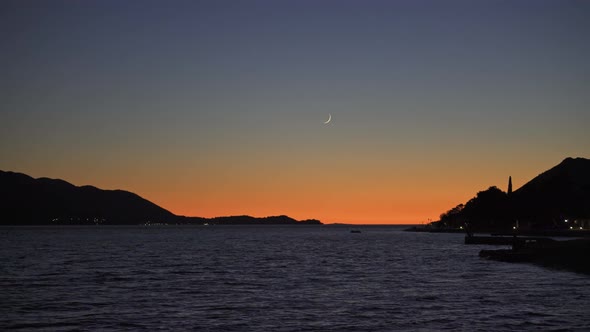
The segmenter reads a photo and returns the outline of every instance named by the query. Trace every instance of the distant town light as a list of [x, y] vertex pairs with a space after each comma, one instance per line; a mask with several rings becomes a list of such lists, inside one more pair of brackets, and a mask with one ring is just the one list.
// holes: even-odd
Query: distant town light
[[568, 219], [565, 219], [565, 223], [569, 222], [568, 221]]
[[572, 225], [571, 227], [570, 225], [570, 229], [573, 229]]
[[584, 229], [582, 228], [584, 227], [579, 227], [580, 230]]

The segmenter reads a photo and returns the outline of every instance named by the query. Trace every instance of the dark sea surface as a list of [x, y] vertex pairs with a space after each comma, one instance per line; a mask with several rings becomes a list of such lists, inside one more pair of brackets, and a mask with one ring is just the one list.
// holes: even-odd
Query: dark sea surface
[[[590, 331], [590, 277], [572, 272], [552, 270], [529, 264], [515, 264], [483, 260], [478, 257], [479, 250], [488, 246], [465, 246], [462, 234], [403, 233], [401, 227], [353, 226], [183, 226], [144, 227], [0, 227], [0, 330], [47, 331], [171, 331], [186, 330], [211, 331]], [[350, 233], [353, 228], [363, 232]]]

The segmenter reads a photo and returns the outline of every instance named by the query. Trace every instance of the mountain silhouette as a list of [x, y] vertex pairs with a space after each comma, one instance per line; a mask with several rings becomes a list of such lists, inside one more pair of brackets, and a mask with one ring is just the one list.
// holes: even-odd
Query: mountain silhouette
[[65, 181], [46, 178], [35, 179], [25, 174], [0, 171], [0, 205], [2, 213], [0, 224], [99, 224], [103, 223], [112, 224], [135, 224], [155, 221], [164, 223], [173, 222], [176, 216], [170, 212], [143, 198], [131, 192], [120, 190], [102, 190], [92, 186], [75, 186]]
[[245, 224], [278, 225], [301, 224], [320, 224], [319, 220], [311, 219], [299, 221], [284, 215], [277, 216], [273, 216], [258, 218], [250, 216], [245, 215], [241, 216], [237, 216], [217, 217], [206, 220], [210, 224], [233, 225]]
[[0, 225], [32, 225], [67, 224], [76, 225], [99, 224], [117, 225], [126, 224], [243, 224], [322, 224], [317, 220], [308, 220], [300, 221], [284, 216], [258, 218], [247, 216], [222, 217], [207, 219], [208, 218], [179, 216], [131, 192], [120, 190], [104, 190], [91, 186], [76, 186], [65, 181], [57, 179], [41, 178], [36, 179], [21, 173], [0, 171]]
[[519, 227], [534, 229], [556, 229], [569, 227], [564, 220], [578, 221], [585, 224], [590, 218], [590, 160], [583, 158], [566, 158], [561, 163], [537, 176], [517, 190], [509, 194], [494, 186], [484, 191], [478, 192], [476, 196], [464, 204], [460, 204], [442, 214], [440, 220], [432, 224], [436, 227], [449, 228], [457, 228], [467, 223], [474, 229], [507, 230], [515, 226], [518, 220]]
[[572, 218], [590, 218], [590, 160], [582, 158], [567, 158], [558, 165], [539, 175], [514, 192], [512, 199], [514, 203], [516, 215], [521, 219], [533, 222], [547, 223], [559, 219]]

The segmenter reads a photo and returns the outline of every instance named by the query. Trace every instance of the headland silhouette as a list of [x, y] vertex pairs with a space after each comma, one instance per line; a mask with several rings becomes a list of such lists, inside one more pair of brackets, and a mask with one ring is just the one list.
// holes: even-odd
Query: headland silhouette
[[484, 231], [499, 232], [506, 231], [537, 232], [563, 230], [590, 230], [590, 160], [583, 158], [567, 158], [559, 164], [536, 177], [515, 191], [512, 191], [512, 180], [510, 176], [506, 193], [494, 185], [486, 190], [478, 192], [477, 195], [464, 204], [460, 204], [441, 214], [440, 219], [426, 226], [431, 230], [455, 230], [460, 231], [467, 226], [473, 231]]
[[122, 190], [104, 190], [91, 186], [76, 186], [63, 180], [44, 178], [35, 179], [27, 175], [20, 173], [0, 171], [0, 210], [2, 214], [0, 218], [0, 225], [135, 225], [139, 224], [150, 225], [183, 224], [208, 225], [317, 225], [322, 223], [318, 220], [312, 219], [299, 221], [284, 215], [259, 218], [248, 216], [231, 216], [211, 218], [179, 216], [145, 199], [134, 193]]

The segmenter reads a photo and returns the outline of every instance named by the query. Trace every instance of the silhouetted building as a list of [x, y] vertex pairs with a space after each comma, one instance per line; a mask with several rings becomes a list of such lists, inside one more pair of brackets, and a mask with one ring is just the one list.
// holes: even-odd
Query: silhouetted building
[[512, 192], [512, 183], [511, 176], [509, 176], [508, 187], [507, 193], [509, 196]]

